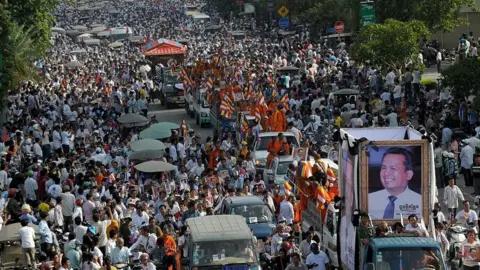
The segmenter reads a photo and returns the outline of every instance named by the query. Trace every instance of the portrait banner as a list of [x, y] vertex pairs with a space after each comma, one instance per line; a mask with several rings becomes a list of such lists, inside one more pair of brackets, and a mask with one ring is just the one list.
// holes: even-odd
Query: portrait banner
[[427, 140], [411, 140], [409, 141], [375, 141], [375, 147], [368, 147], [368, 150], [361, 153], [362, 185], [361, 197], [362, 195], [362, 209], [366, 209], [373, 221], [379, 221], [384, 220], [390, 223], [403, 219], [406, 220], [410, 215], [415, 215], [419, 218], [424, 218], [424, 223], [429, 224], [428, 214], [429, 191], [428, 184], [430, 166], [429, 165], [428, 144]]

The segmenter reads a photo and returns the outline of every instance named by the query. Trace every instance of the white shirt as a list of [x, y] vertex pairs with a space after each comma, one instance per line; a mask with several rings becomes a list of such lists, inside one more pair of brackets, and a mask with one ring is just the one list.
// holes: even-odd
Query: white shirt
[[[422, 196], [419, 194], [411, 190], [407, 186], [407, 188], [402, 194], [398, 195], [396, 200], [394, 202], [394, 219], [399, 219], [402, 213], [404, 218], [407, 218], [409, 215], [414, 214], [418, 217], [422, 217]], [[369, 193], [368, 198], [368, 211], [373, 219], [383, 219], [385, 209], [390, 202], [388, 197], [392, 195], [386, 190], [384, 189], [376, 192]]]
[[62, 138], [59, 132], [55, 130], [52, 135], [53, 139], [53, 143], [54, 149], [56, 149], [61, 148], [61, 144]]
[[474, 151], [470, 145], [465, 145], [462, 149], [460, 153], [460, 155], [461, 167], [467, 169], [471, 169], [471, 167], [473, 163], [473, 159]]
[[396, 85], [393, 91], [394, 91], [394, 96], [395, 100], [397, 98], [401, 98], [402, 96], [402, 89], [400, 85]]
[[142, 211], [142, 215], [140, 217], [136, 211], [133, 213], [132, 214], [132, 222], [135, 227], [139, 228], [143, 225], [148, 225], [149, 221], [149, 217], [146, 213]]
[[449, 208], [458, 208], [459, 204], [458, 205], [458, 200], [464, 201], [465, 200], [462, 192], [458, 186], [454, 185], [453, 187], [447, 186], [444, 190], [444, 204], [446, 204], [448, 209]]
[[306, 265], [317, 264], [317, 266], [315, 267], [310, 268], [310, 269], [315, 270], [326, 270], [326, 269], [325, 265], [330, 262], [329, 261], [328, 257], [325, 252], [324, 252], [320, 250], [318, 254], [310, 253], [307, 257], [305, 263]]
[[28, 177], [25, 181], [25, 185], [24, 183], [27, 198], [35, 201], [37, 199], [36, 196], [36, 191], [38, 190], [38, 186], [37, 181], [35, 181], [32, 177]]
[[22, 248], [35, 248], [35, 230], [31, 227], [27, 226], [23, 226], [25, 227], [20, 228], [18, 232], [20, 236], [21, 240]]
[[478, 221], [478, 216], [476, 212], [470, 209], [471, 210], [467, 213], [466, 214], [465, 210], [460, 210], [462, 211], [458, 212], [455, 218], [458, 221], [456, 222], [461, 222], [463, 226], [468, 228], [469, 227], [468, 223], [472, 223], [476, 221]]
[[428, 231], [426, 229], [421, 223], [417, 222], [417, 226], [415, 227], [413, 227], [410, 223], [405, 226], [405, 230], [408, 231], [416, 231], [421, 232], [427, 235], [428, 235]]
[[177, 161], [178, 158], [176, 149], [174, 145], [170, 145], [169, 148], [169, 156], [172, 157], [173, 161]]
[[148, 237], [141, 235], [137, 240], [129, 249], [131, 251], [135, 250], [136, 248], [140, 246], [144, 248], [148, 253], [151, 253], [156, 246], [157, 236], [154, 234], [149, 234]]
[[391, 72], [389, 72], [386, 76], [386, 83], [384, 84], [389, 85], [393, 85], [394, 83], [394, 81], [395, 75], [393, 71]]
[[279, 216], [280, 217], [282, 217], [286, 219], [286, 223], [288, 224], [292, 224], [293, 223], [294, 215], [294, 210], [293, 206], [289, 201], [285, 200], [284, 200], [280, 203]]
[[61, 141], [62, 145], [70, 145], [70, 140], [68, 132], [64, 131], [62, 131], [61, 134]]
[[87, 227], [83, 225], [78, 225], [74, 230], [76, 236], [76, 240], [83, 244], [83, 237], [87, 230]]
[[180, 158], [184, 158], [186, 157], [185, 146], [183, 144], [179, 143], [177, 143], [177, 147], [178, 155]]
[[299, 248], [301, 256], [308, 256], [311, 252], [311, 244], [316, 243], [315, 241], [311, 240], [309, 244], [309, 242], [307, 242], [307, 238], [300, 243]]
[[143, 270], [156, 270], [156, 266], [151, 262], [149, 262], [147, 266], [142, 265], [144, 264], [141, 265]]

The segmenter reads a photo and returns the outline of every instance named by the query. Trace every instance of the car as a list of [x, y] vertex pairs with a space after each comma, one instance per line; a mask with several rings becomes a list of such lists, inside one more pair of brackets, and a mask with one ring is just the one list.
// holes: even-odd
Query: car
[[255, 164], [257, 171], [263, 173], [266, 165], [266, 161], [268, 154], [267, 148], [268, 142], [274, 138], [278, 137], [278, 134], [281, 133], [283, 134], [290, 146], [290, 150], [293, 151], [293, 148], [298, 148], [300, 144], [296, 136], [291, 132], [264, 132], [259, 134], [258, 138], [255, 142], [253, 148]]
[[253, 195], [249, 196], [229, 197], [224, 199], [219, 214], [232, 215], [239, 215], [244, 217], [246, 222], [252, 231], [254, 236], [258, 239], [264, 239], [268, 238], [276, 227], [276, 219], [272, 210], [264, 200], [258, 196]]

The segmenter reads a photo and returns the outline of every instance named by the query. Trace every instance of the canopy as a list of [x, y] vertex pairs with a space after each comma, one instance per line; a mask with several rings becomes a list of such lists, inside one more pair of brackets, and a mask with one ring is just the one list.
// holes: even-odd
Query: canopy
[[65, 33], [66, 31], [65, 29], [58, 27], [52, 27], [51, 30], [51, 32], [61, 33]]
[[93, 28], [88, 32], [93, 33], [98, 33], [106, 30], [108, 29], [104, 26], [101, 26]]
[[72, 61], [70, 62], [65, 64], [64, 67], [69, 68], [80, 68], [84, 66], [83, 63], [82, 63], [78, 61]]
[[136, 43], [143, 43], [144, 41], [144, 40], [143, 36], [131, 36], [127, 39], [131, 42]]
[[[20, 241], [20, 236], [18, 232], [20, 228], [22, 228], [21, 224], [19, 223], [15, 223], [13, 224], [7, 225], [3, 227], [0, 231], [0, 243], [15, 241]], [[31, 224], [27, 225], [33, 228], [37, 233], [36, 238], [38, 238], [38, 232], [37, 225]]]
[[98, 45], [100, 44], [100, 40], [98, 39], [87, 39], [83, 40], [84, 43], [88, 45]]
[[138, 152], [136, 151], [153, 150], [162, 150], [166, 149], [166, 147], [163, 142], [154, 139], [150, 139], [146, 138], [148, 139], [144, 139], [133, 142], [130, 146], [133, 151]]
[[80, 31], [83, 31], [89, 29], [84, 25], [75, 25], [77, 26], [73, 26], [72, 29]]
[[175, 166], [169, 163], [161, 161], [147, 161], [142, 163], [135, 166], [134, 166], [138, 171], [143, 172], [149, 173], [170, 171], [175, 169]]
[[144, 130], [140, 132], [140, 138], [145, 139], [162, 139], [170, 137], [172, 133], [171, 132], [170, 130], [159, 130], [151, 127], [149, 128]]
[[95, 29], [96, 28], [101, 27], [105, 27], [105, 25], [103, 24], [91, 24], [90, 27]]
[[144, 126], [148, 124], [148, 119], [145, 117], [139, 114], [133, 113], [128, 113], [130, 114], [125, 114], [119, 117], [117, 120], [119, 123], [125, 126], [135, 127], [140, 126]]
[[69, 35], [74, 36], [80, 34], [80, 31], [75, 29], [68, 29], [70, 30], [66, 30], [66, 34]]
[[122, 47], [125, 45], [121, 42], [118, 41], [108, 44], [108, 47], [111, 48], [117, 48]]
[[111, 35], [110, 31], [103, 31], [95, 34], [99, 37], [107, 37]]
[[151, 126], [150, 128], [153, 128], [161, 130], [171, 130], [180, 128], [180, 125], [175, 123], [167, 122], [160, 122], [162, 123], [158, 123]]
[[144, 150], [140, 151], [134, 152], [129, 156], [129, 160], [137, 160], [141, 161], [158, 159], [162, 157], [163, 157], [164, 153], [165, 153], [164, 150]]
[[80, 49], [76, 50], [70, 51], [70, 54], [79, 54], [86, 53], [88, 52], [84, 49]]
[[332, 92], [333, 95], [357, 95], [361, 92], [359, 90], [355, 89], [343, 89], [336, 91]]

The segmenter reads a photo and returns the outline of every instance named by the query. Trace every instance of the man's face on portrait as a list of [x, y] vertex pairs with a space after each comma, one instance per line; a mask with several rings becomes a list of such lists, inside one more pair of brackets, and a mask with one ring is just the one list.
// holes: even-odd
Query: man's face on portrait
[[383, 187], [393, 195], [397, 195], [402, 193], [406, 188], [408, 186], [408, 182], [412, 179], [413, 175], [413, 170], [408, 170], [405, 166], [405, 157], [400, 154], [387, 154], [384, 158], [382, 162], [382, 168], [381, 166], [380, 176]]

